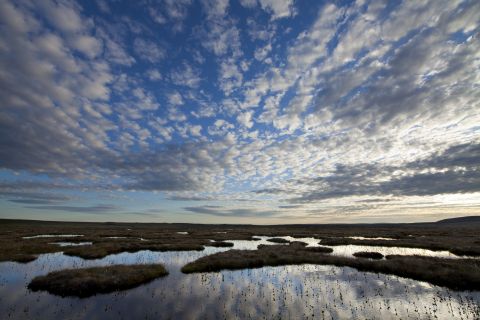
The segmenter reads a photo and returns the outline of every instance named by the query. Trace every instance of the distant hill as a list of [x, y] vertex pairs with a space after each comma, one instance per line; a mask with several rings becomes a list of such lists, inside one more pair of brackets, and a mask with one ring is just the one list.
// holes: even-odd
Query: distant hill
[[466, 217], [461, 217], [445, 219], [437, 221], [437, 223], [480, 223], [480, 216], [464, 216]]

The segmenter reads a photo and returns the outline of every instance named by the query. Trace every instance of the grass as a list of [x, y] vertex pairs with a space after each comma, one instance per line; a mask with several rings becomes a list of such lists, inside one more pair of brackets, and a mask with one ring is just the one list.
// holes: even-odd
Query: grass
[[379, 260], [361, 259], [333, 256], [307, 248], [299, 244], [285, 246], [275, 245], [259, 246], [259, 250], [255, 251], [249, 250], [232, 250], [218, 253], [203, 257], [184, 266], [181, 271], [185, 273], [208, 272], [216, 272], [226, 269], [231, 270], [271, 266], [309, 264], [334, 265], [341, 267], [351, 267], [361, 271], [389, 274], [421, 281], [425, 281], [435, 285], [442, 286], [455, 290], [480, 290], [480, 261], [472, 259], [448, 259], [414, 256], [387, 256], [387, 260]]
[[204, 246], [199, 244], [191, 243], [180, 243], [182, 242], [174, 243], [131, 243], [127, 241], [117, 242], [118, 238], [113, 240], [115, 241], [98, 244], [93, 246], [86, 246], [70, 247], [63, 250], [65, 255], [80, 257], [84, 259], [99, 259], [111, 254], [115, 254], [123, 252], [137, 252], [143, 250], [148, 250], [160, 252], [171, 251], [200, 251], [204, 250]]
[[[86, 259], [96, 259], [125, 251], [132, 252], [143, 250], [162, 251], [201, 250], [212, 244], [211, 239], [221, 247], [229, 240], [256, 240], [255, 236], [262, 235], [273, 237], [289, 235], [297, 238], [312, 237], [322, 239], [321, 245], [336, 245], [347, 244], [391, 246], [421, 248], [433, 250], [446, 250], [459, 255], [480, 255], [480, 223], [471, 222], [465, 223], [444, 223], [353, 225], [291, 225], [269, 226], [241, 225], [206, 225], [153, 223], [149, 224], [129, 223], [97, 223], [55, 222], [0, 219], [0, 261], [15, 261], [25, 263], [31, 261], [40, 254], [63, 251], [67, 255], [76, 256]], [[85, 236], [76, 238], [48, 238], [22, 239], [23, 236], [32, 236], [40, 234], [81, 234]], [[51, 244], [52, 240], [73, 242], [78, 241], [91, 241], [93, 245], [77, 247], [61, 247]], [[378, 237], [394, 238], [398, 240], [358, 240], [344, 237], [349, 236]], [[188, 235], [176, 234], [180, 231], [187, 231]], [[127, 238], [113, 239], [107, 238], [113, 236]]]
[[379, 260], [384, 258], [384, 255], [380, 253], [376, 252], [357, 252], [352, 255], [358, 258], [365, 258]]
[[233, 247], [234, 245], [234, 244], [230, 242], [218, 241], [214, 241], [216, 242], [212, 242], [207, 245], [207, 246], [218, 247]]
[[79, 269], [70, 269], [52, 272], [44, 276], [40, 276], [33, 279], [27, 287], [33, 291], [46, 291], [52, 294], [64, 297], [69, 296], [84, 298], [103, 293], [109, 293], [117, 291], [130, 289], [149, 282], [157, 278], [168, 275], [166, 269], [160, 264], [151, 264], [147, 265], [120, 265]]
[[322, 253], [332, 253], [334, 250], [332, 248], [326, 247], [309, 247], [302, 249], [307, 252]]
[[277, 243], [290, 243], [290, 241], [282, 238], [271, 238], [267, 240], [268, 242]]

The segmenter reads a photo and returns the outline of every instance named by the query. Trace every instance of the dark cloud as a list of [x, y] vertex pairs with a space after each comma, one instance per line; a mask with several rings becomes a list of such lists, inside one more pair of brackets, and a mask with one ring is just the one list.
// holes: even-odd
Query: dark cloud
[[31, 189], [24, 189], [21, 187], [30, 186], [30, 187], [34, 185], [30, 184], [24, 184], [20, 183], [16, 184], [11, 182], [7, 183], [0, 183], [0, 198], [7, 198], [11, 202], [20, 204], [35, 205], [42, 205], [55, 204], [63, 202], [72, 200], [73, 198], [69, 196], [61, 194], [57, 194], [50, 192], [32, 192]]
[[288, 192], [284, 189], [280, 188], [264, 188], [266, 189], [261, 189], [252, 191], [253, 193], [262, 194], [280, 194]]
[[253, 209], [246, 208], [234, 209], [226, 208], [219, 206], [200, 206], [196, 207], [186, 207], [183, 209], [190, 212], [211, 215], [221, 217], [270, 217], [278, 215], [278, 212], [272, 211], [265, 211]]
[[42, 210], [46, 210], [65, 211], [75, 213], [89, 213], [93, 214], [108, 213], [118, 211], [118, 207], [111, 205], [106, 205], [84, 206], [73, 206], [53, 205], [48, 205], [44, 206], [26, 206], [26, 208], [33, 209]]
[[15, 203], [33, 205], [45, 205], [59, 202], [57, 201], [50, 200], [32, 199], [9, 199], [8, 201]]
[[29, 191], [22, 192], [22, 190], [20, 186], [19, 191], [14, 191], [2, 190], [2, 188], [0, 188], [0, 197], [10, 197], [26, 199], [42, 200], [53, 201], [57, 202], [70, 200], [73, 198], [65, 195], [49, 193], [35, 192], [27, 192]]
[[176, 195], [168, 197], [169, 200], [180, 201], [203, 201], [214, 200], [210, 197], [194, 196], [185, 196]]
[[382, 166], [373, 164], [367, 165], [348, 166], [338, 165], [332, 175], [294, 181], [298, 185], [309, 185], [314, 190], [303, 193], [300, 197], [290, 198], [290, 202], [312, 202], [335, 198], [354, 196], [384, 196], [388, 195], [399, 196], [421, 196], [451, 193], [468, 193], [480, 191], [480, 144], [471, 144], [456, 145], [429, 158], [408, 163], [403, 166]]

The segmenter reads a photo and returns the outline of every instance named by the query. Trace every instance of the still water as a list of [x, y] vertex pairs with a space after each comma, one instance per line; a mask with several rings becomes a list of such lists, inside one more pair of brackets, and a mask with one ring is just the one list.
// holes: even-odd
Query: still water
[[[322, 319], [396, 319], [478, 319], [480, 315], [480, 292], [457, 292], [425, 283], [393, 276], [362, 272], [345, 267], [311, 265], [268, 267], [257, 269], [185, 275], [179, 271], [182, 266], [205, 255], [231, 249], [207, 247], [203, 252], [157, 252], [145, 251], [112, 255], [96, 260], [86, 260], [57, 253], [41, 255], [37, 260], [27, 264], [8, 262], [0, 263], [0, 315], [5, 319], [136, 319], [270, 319], [274, 318], [293, 319], [309, 318]], [[99, 295], [85, 299], [56, 297], [45, 292], [31, 292], [25, 287], [33, 277], [55, 270], [114, 264], [142, 264], [147, 263], [163, 263], [170, 273], [167, 277], [156, 280], [146, 285], [118, 293]], [[232, 241], [237, 248], [247, 247], [246, 242]], [[256, 245], [267, 241], [262, 238]]]

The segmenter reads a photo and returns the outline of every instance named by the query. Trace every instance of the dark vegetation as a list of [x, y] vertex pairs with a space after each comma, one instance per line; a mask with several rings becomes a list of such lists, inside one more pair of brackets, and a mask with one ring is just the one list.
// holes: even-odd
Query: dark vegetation
[[250, 268], [258, 268], [266, 266], [292, 265], [309, 263], [313, 264], [332, 265], [343, 267], [351, 267], [361, 271], [389, 274], [428, 282], [432, 284], [447, 287], [454, 290], [480, 290], [480, 261], [473, 259], [448, 259], [414, 256], [401, 256], [395, 255], [387, 256], [387, 260], [376, 260], [351, 258], [332, 256], [327, 253], [317, 252], [317, 248], [309, 248], [297, 243], [293, 243], [287, 246], [279, 245], [261, 245], [257, 251], [247, 250], [232, 250], [203, 257], [182, 267], [183, 273], [208, 272], [215, 272], [226, 269], [232, 270]]
[[352, 255], [358, 258], [363, 258], [374, 259], [379, 260], [384, 258], [383, 254], [376, 252], [357, 252]]
[[[9, 220], [0, 220], [0, 261], [30, 262], [40, 254], [62, 251], [68, 255], [91, 259], [101, 258], [111, 254], [144, 250], [160, 251], [203, 250], [205, 246], [232, 247], [228, 240], [257, 240], [256, 235], [275, 237], [290, 235], [297, 238], [310, 237], [321, 239], [321, 246], [347, 244], [409, 247], [436, 250], [448, 250], [454, 254], [480, 256], [480, 220], [463, 218], [451, 222], [407, 224], [343, 225], [291, 225], [269, 226], [237, 225], [148, 224], [124, 223], [79, 223]], [[246, 250], [232, 250], [204, 257], [185, 266], [182, 271], [186, 273], [218, 271], [224, 269], [238, 269], [270, 266], [310, 263], [352, 267], [359, 270], [391, 274], [424, 281], [458, 290], [471, 289], [480, 290], [480, 260], [464, 259], [446, 259], [412, 256], [388, 256], [383, 260], [373, 260], [370, 252], [367, 259], [348, 258], [331, 256], [332, 249], [327, 247], [306, 247], [305, 243], [294, 241], [286, 245], [258, 245], [258, 251]], [[59, 295], [88, 295], [91, 293], [72, 294], [66, 286], [81, 287], [81, 271], [64, 270], [35, 280], [30, 286], [34, 290], [44, 289]], [[147, 273], [119, 266], [118, 272], [125, 272], [125, 277], [112, 271], [112, 279], [116, 279], [110, 289], [119, 290], [142, 283], [140, 279], [148, 279]], [[82, 234], [82, 237], [64, 237], [23, 239], [23, 237], [42, 234]], [[92, 242], [92, 246], [60, 247], [52, 242]], [[97, 273], [103, 283], [108, 283], [108, 278], [102, 268], [93, 268], [91, 272]], [[352, 239], [348, 236], [396, 238], [395, 240]], [[102, 284], [97, 286], [94, 292], [106, 292], [108, 286]], [[68, 277], [73, 280], [61, 285]], [[188, 234], [178, 234], [179, 230]], [[289, 242], [283, 239], [274, 241]], [[364, 253], [356, 254], [366, 257]], [[108, 237], [122, 237], [113, 239]]]
[[207, 246], [220, 247], [233, 247], [234, 245], [234, 244], [230, 242], [218, 241], [214, 241], [216, 242], [212, 242], [207, 245]]
[[267, 240], [268, 242], [277, 243], [290, 243], [290, 241], [282, 238], [271, 238]]
[[151, 264], [147, 265], [120, 265], [79, 269], [70, 269], [52, 272], [44, 276], [40, 276], [33, 279], [27, 287], [33, 291], [46, 291], [52, 294], [58, 295], [63, 297], [68, 296], [74, 296], [83, 298], [98, 294], [130, 289], [149, 282], [160, 277], [166, 276], [168, 273], [162, 265], [158, 264]]
[[[162, 251], [195, 250], [203, 250], [205, 246], [229, 246], [224, 241], [233, 240], [254, 240], [255, 236], [262, 235], [274, 237], [289, 235], [296, 237], [315, 237], [321, 239], [321, 245], [335, 245], [348, 244], [410, 247], [437, 250], [448, 250], [454, 254], [480, 256], [480, 221], [476, 219], [463, 219], [451, 222], [445, 221], [438, 223], [350, 225], [287, 225], [265, 226], [243, 225], [206, 225], [151, 223], [147, 224], [129, 223], [83, 223], [16, 220], [0, 220], [0, 261], [15, 261], [24, 263], [35, 259], [38, 254], [62, 251], [68, 255], [81, 257], [85, 259], [95, 259], [122, 252], [134, 252], [142, 250]], [[84, 237], [22, 239], [25, 236], [32, 236], [41, 234], [82, 234]], [[60, 241], [77, 242], [92, 241], [93, 245], [70, 247], [61, 247], [50, 243]], [[359, 240], [347, 238], [349, 236], [394, 238], [398, 240]], [[176, 234], [180, 231], [188, 233], [188, 235]], [[125, 238], [111, 239], [112, 236]]]

